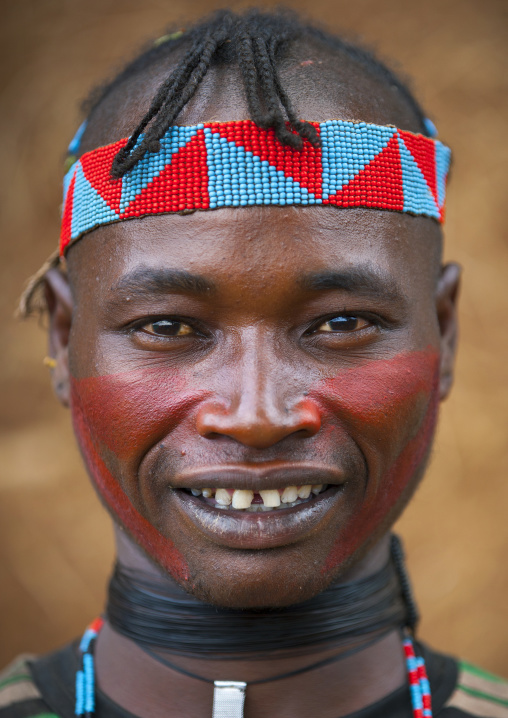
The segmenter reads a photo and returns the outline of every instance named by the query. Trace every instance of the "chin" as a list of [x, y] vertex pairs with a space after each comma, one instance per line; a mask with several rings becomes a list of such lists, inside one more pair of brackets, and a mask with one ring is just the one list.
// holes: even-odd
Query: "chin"
[[305, 556], [298, 545], [282, 548], [259, 551], [226, 551], [224, 556], [216, 556], [213, 561], [193, 566], [193, 562], [189, 561], [191, 576], [189, 581], [181, 585], [188, 593], [205, 602], [220, 607], [239, 609], [255, 609], [280, 608], [311, 599], [325, 589], [336, 576], [323, 575], [319, 569], [319, 563]]

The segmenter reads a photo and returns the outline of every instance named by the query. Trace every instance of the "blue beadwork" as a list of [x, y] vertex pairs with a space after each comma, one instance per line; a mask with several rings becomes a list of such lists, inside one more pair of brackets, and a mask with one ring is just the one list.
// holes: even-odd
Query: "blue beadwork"
[[428, 133], [431, 138], [436, 138], [438, 135], [438, 131], [435, 125], [431, 119], [429, 118], [424, 118], [424, 124], [426, 129]]
[[68, 153], [71, 155], [77, 154], [79, 150], [82, 138], [87, 126], [87, 120], [85, 120], [80, 126], [76, 132], [68, 147]]
[[106, 148], [99, 148], [84, 155], [67, 173], [64, 180], [64, 220], [62, 224], [62, 250], [72, 241], [98, 226], [133, 217], [192, 209], [215, 209], [225, 207], [307, 205], [331, 204], [341, 207], [364, 207], [393, 210], [431, 217], [442, 222], [446, 180], [450, 159], [450, 150], [437, 141], [392, 127], [340, 120], [316, 123], [321, 145], [318, 149], [305, 142], [303, 151], [283, 147], [276, 141], [273, 131], [260, 129], [253, 122], [207, 123], [189, 127], [171, 127], [160, 141], [160, 150], [155, 153], [148, 152], [132, 170], [116, 181], [110, 176], [111, 161], [126, 139]]

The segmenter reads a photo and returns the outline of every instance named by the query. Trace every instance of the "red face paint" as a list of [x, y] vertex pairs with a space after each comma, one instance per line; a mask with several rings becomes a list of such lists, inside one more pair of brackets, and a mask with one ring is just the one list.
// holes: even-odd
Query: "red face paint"
[[[434, 350], [401, 354], [389, 359], [369, 361], [322, 381], [308, 393], [308, 400], [316, 403], [322, 415], [323, 426], [316, 436], [324, 455], [332, 456], [340, 441], [340, 434], [347, 433], [368, 466], [368, 474], [363, 495], [357, 483], [355, 505], [341, 526], [322, 569], [327, 573], [342, 564], [373, 535], [382, 523], [401, 502], [429, 449], [436, 423], [438, 399], [439, 356]], [[207, 392], [189, 391], [184, 378], [157, 367], [96, 377], [72, 380], [72, 412], [76, 434], [91, 477], [107, 506], [149, 555], [176, 579], [187, 580], [190, 574], [185, 559], [169, 538], [165, 537], [146, 517], [150, 515], [140, 509], [143, 497], [137, 481], [139, 465], [144, 456], [173, 433], [165, 452], [181, 446], [173, 432], [183, 425], [186, 438], [191, 443], [200, 440], [192, 416]], [[144, 486], [148, 493], [155, 491], [154, 486]]]
[[368, 480], [360, 510], [353, 513], [351, 519], [343, 526], [324, 564], [323, 571], [327, 572], [344, 563], [375, 531], [398, 503], [429, 451], [436, 423], [439, 400], [439, 355], [432, 350], [401, 354], [386, 360], [371, 361], [361, 366], [347, 370], [338, 376], [322, 382], [308, 394], [315, 398], [332, 419], [341, 423], [358, 445], [368, 465]]
[[184, 382], [177, 376], [168, 377], [167, 370], [146, 369], [81, 379], [72, 379], [71, 390], [71, 408], [75, 432], [86, 464], [94, 484], [106, 504], [140, 545], [176, 579], [188, 580], [188, 569], [184, 558], [171, 541], [163, 536], [152, 524], [143, 517], [126, 494], [128, 487], [123, 487], [113, 474], [109, 466], [135, 463], [156, 443], [169, 434], [202, 396], [186, 392]]

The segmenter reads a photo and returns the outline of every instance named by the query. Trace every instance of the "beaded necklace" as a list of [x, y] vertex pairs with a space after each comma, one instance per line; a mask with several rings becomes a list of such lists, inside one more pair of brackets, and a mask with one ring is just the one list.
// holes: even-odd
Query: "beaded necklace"
[[[105, 621], [99, 617], [92, 622], [86, 630], [81, 640], [79, 648], [81, 655], [81, 667], [76, 673], [75, 696], [75, 714], [77, 718], [93, 718], [95, 714], [95, 683], [94, 650], [97, 637]], [[406, 634], [403, 639], [403, 647], [406, 660], [406, 665], [411, 696], [413, 718], [432, 718], [430, 685], [428, 680], [424, 658], [416, 655], [413, 640]], [[247, 684], [243, 682], [227, 681], [213, 681], [199, 677], [200, 679], [214, 684], [214, 697], [212, 718], [243, 718], [243, 708]]]

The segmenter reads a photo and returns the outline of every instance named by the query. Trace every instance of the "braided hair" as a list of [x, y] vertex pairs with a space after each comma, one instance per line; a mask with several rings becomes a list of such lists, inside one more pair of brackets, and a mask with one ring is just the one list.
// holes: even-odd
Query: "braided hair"
[[290, 99], [281, 82], [278, 66], [281, 55], [293, 42], [306, 39], [322, 46], [334, 55], [345, 54], [385, 82], [389, 86], [397, 88], [419, 121], [422, 133], [428, 134], [422, 109], [405, 84], [391, 71], [369, 52], [338, 37], [304, 23], [293, 13], [288, 11], [266, 12], [251, 10], [242, 15], [229, 10], [221, 10], [187, 30], [173, 33], [163, 37], [126, 67], [114, 80], [94, 93], [85, 106], [90, 116], [114, 89], [133, 76], [142, 74], [153, 65], [178, 53], [180, 57], [172, 71], [159, 87], [148, 110], [130, 137], [128, 143], [117, 153], [112, 166], [112, 175], [117, 179], [130, 170], [149, 152], [157, 152], [160, 148], [160, 140], [195, 93], [210, 67], [214, 65], [235, 63], [240, 70], [251, 120], [264, 129], [272, 128], [281, 143], [296, 148], [301, 148], [305, 138], [314, 146], [319, 146], [319, 138], [315, 129], [310, 123], [301, 121], [296, 115]]

